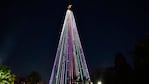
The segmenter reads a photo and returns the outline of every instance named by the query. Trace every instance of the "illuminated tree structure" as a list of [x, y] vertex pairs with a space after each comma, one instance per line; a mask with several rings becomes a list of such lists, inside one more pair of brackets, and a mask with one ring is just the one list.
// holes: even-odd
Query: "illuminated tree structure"
[[81, 44], [77, 29], [75, 19], [73, 13], [69, 8], [66, 13], [65, 19], [64, 22], [61, 34], [57, 51], [54, 63], [53, 69], [51, 74], [51, 78], [50, 79], [49, 84], [90, 84], [90, 78], [86, 62], [85, 58]]

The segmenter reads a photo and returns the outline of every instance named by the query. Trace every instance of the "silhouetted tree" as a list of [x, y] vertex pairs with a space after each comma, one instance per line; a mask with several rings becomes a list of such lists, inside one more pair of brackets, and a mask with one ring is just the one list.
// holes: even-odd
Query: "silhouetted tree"
[[37, 84], [41, 81], [41, 77], [39, 73], [35, 71], [34, 72], [33, 70], [27, 78], [27, 84]]
[[139, 67], [143, 68], [148, 66], [149, 68], [148, 64], [149, 66], [149, 35], [145, 36], [142, 38], [138, 40], [137, 41], [134, 47], [133, 57], [134, 61], [134, 64], [135, 68], [141, 68]]
[[135, 79], [136, 83], [135, 81], [136, 84], [149, 83], [148, 81], [149, 71], [149, 35], [147, 35], [137, 40], [134, 46], [133, 56], [134, 66], [135, 71], [134, 75]]
[[15, 84], [26, 84], [26, 79], [27, 78], [23, 77], [16, 75], [15, 80]]
[[117, 53], [115, 57], [114, 65], [115, 63], [114, 67], [115, 71], [115, 77], [114, 84], [132, 84], [131, 80], [132, 82], [131, 76], [132, 70], [130, 66], [127, 62], [125, 58], [122, 53]]

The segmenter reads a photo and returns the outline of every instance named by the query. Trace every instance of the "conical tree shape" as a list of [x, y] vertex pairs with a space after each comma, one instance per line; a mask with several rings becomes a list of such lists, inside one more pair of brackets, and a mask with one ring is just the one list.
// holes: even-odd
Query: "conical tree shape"
[[62, 30], [56, 55], [52, 72], [49, 84], [85, 84], [90, 81], [90, 78], [86, 62], [83, 51], [80, 40], [78, 33], [74, 16], [72, 11], [68, 9], [66, 13], [66, 14]]

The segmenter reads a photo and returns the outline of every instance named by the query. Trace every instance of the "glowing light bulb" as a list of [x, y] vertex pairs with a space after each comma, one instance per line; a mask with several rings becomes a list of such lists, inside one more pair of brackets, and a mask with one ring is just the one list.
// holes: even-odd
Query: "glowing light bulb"
[[100, 81], [98, 81], [97, 84], [102, 84], [102, 82]]

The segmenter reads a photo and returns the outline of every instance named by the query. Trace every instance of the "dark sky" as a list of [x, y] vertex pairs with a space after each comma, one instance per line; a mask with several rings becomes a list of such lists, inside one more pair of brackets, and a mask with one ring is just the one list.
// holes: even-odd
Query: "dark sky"
[[[9, 0], [4, 0], [0, 2], [0, 64], [4, 64], [8, 65], [12, 69], [14, 73], [21, 75], [27, 75], [33, 70], [38, 71], [47, 82], [50, 77], [50, 72], [51, 72], [60, 34], [66, 10], [67, 10], [68, 0]], [[102, 66], [103, 67], [112, 66], [113, 64], [115, 53], [119, 51], [123, 53], [127, 59], [130, 65], [132, 64], [130, 52], [132, 51], [134, 43], [136, 39], [141, 37], [145, 34], [149, 32], [149, 12], [148, 8], [149, 8], [147, 0], [88, 0], [72, 0], [73, 6], [73, 11], [76, 18], [76, 21], [82, 44], [88, 65], [89, 69], [96, 67]]]

